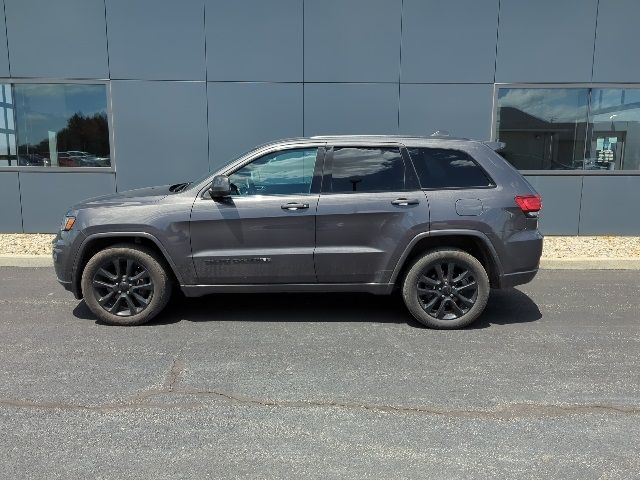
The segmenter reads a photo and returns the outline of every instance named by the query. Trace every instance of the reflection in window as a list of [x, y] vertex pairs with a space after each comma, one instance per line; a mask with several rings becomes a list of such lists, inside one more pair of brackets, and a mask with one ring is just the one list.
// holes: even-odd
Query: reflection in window
[[398, 148], [347, 148], [335, 148], [333, 155], [331, 191], [335, 193], [401, 191], [405, 189], [405, 165]]
[[422, 188], [438, 189], [453, 188], [485, 188], [493, 185], [484, 172], [468, 154], [457, 150], [433, 148], [409, 148], [408, 151], [419, 178]]
[[593, 170], [640, 170], [640, 89], [600, 88], [501, 88], [498, 93], [497, 138], [507, 144], [501, 154], [519, 169], [528, 170], [580, 169]]
[[0, 150], [0, 166], [83, 167], [109, 167], [111, 163], [110, 157], [106, 89], [106, 85], [78, 84], [3, 84], [0, 90], [0, 128]]
[[304, 149], [294, 149], [276, 152], [262, 156], [236, 171], [229, 177], [233, 195], [275, 195], [306, 194], [310, 193], [317, 153], [317, 148], [306, 148]]
[[640, 89], [597, 89], [591, 91], [591, 120], [587, 145], [587, 168], [593, 169], [616, 170], [640, 170]]
[[529, 170], [582, 169], [583, 165], [586, 128], [588, 113], [588, 89], [567, 89], [561, 88], [547, 89], [505, 88], [499, 90], [498, 99], [497, 138], [506, 144], [506, 148], [500, 153], [518, 169]]

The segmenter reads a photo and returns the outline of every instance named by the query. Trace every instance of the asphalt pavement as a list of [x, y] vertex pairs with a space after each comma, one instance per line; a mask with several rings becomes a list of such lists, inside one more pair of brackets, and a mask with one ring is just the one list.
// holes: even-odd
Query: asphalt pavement
[[175, 298], [153, 324], [128, 328], [98, 324], [88, 309], [57, 284], [52, 269], [1, 267], [0, 278], [0, 478], [297, 478], [500, 478], [627, 479], [640, 477], [640, 271], [545, 270], [530, 285], [492, 293], [486, 312], [473, 327], [454, 332], [423, 329], [404, 309], [399, 296], [383, 297], [360, 294], [322, 294], [218, 295], [195, 299]]

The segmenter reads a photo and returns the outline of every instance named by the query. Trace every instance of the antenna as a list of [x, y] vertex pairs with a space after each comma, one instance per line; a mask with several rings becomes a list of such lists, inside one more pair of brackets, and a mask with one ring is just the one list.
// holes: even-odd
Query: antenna
[[437, 130], [430, 135], [433, 137], [437, 136], [442, 137], [449, 137], [450, 135], [449, 131], [443, 130]]

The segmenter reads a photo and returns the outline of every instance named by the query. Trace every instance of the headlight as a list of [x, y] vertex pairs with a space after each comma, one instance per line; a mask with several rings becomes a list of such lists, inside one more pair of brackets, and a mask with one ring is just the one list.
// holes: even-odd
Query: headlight
[[61, 228], [62, 231], [68, 231], [72, 229], [74, 225], [76, 220], [76, 216], [67, 216], [69, 215], [65, 216], [62, 223]]

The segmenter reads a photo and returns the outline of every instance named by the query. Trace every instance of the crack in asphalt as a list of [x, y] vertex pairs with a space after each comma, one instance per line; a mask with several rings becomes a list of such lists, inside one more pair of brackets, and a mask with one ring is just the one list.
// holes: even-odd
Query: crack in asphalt
[[249, 405], [274, 408], [329, 408], [387, 413], [420, 414], [472, 418], [500, 419], [530, 416], [564, 416], [580, 414], [593, 414], [602, 413], [636, 415], [640, 415], [640, 406], [630, 405], [590, 404], [567, 404], [513, 403], [486, 409], [460, 408], [448, 408], [427, 406], [379, 404], [367, 402], [319, 400], [276, 400], [231, 393], [222, 390], [178, 388], [180, 376], [185, 370], [184, 362], [174, 359], [166, 375], [162, 386], [144, 390], [122, 401], [95, 405], [87, 405], [59, 402], [10, 399], [0, 399], [0, 407], [27, 408], [49, 410], [103, 412], [144, 408], [168, 409], [175, 408], [197, 408], [205, 405], [196, 403], [168, 403], [151, 401], [156, 397], [168, 396], [207, 397], [223, 399], [238, 405]]

